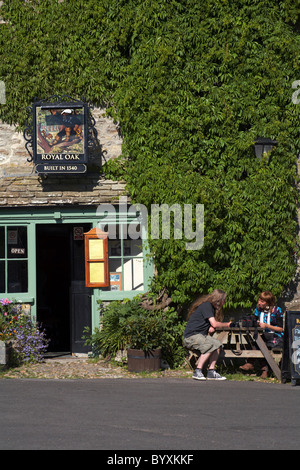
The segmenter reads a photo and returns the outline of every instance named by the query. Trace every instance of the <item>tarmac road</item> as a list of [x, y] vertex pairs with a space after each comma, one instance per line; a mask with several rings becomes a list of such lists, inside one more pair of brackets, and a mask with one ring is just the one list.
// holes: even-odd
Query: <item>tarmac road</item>
[[199, 382], [187, 379], [154, 379], [128, 379], [54, 380], [22, 379], [0, 379], [0, 450], [31, 450], [73, 450], [104, 449], [109, 451], [126, 450], [177, 451], [217, 449], [221, 450], [300, 449], [300, 387], [287, 384], [274, 384], [254, 382], [213, 381]]

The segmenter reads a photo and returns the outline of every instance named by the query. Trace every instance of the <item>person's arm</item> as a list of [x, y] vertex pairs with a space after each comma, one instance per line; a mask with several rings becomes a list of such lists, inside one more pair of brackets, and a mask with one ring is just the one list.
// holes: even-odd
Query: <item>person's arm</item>
[[214, 329], [218, 327], [222, 328], [223, 327], [229, 327], [231, 322], [226, 323], [228, 322], [223, 323], [225, 322], [220, 322], [216, 321], [215, 317], [211, 317], [208, 319], [210, 324]]
[[261, 322], [258, 322], [260, 327], [264, 329], [266, 328], [271, 330], [275, 332], [282, 332], [283, 330], [283, 328], [282, 327], [274, 326], [273, 325]]
[[[280, 308], [278, 307], [277, 306], [276, 321], [277, 325], [275, 326], [267, 323], [261, 322], [259, 322], [259, 326], [264, 329], [266, 328], [271, 330], [272, 331], [280, 333], [283, 332], [283, 320], [283, 316]], [[272, 310], [273, 313], [276, 307], [275, 308]], [[282, 325], [282, 326], [278, 326], [278, 324], [281, 325]]]

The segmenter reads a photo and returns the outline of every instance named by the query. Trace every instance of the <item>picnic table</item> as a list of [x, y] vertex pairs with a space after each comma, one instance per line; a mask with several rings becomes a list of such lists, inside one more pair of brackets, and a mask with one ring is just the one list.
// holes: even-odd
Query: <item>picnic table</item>
[[265, 358], [277, 379], [281, 381], [281, 371], [278, 365], [278, 363], [282, 357], [282, 350], [269, 350], [266, 345], [262, 337], [264, 329], [257, 327], [246, 327], [236, 326], [234, 327], [227, 327], [217, 328], [213, 336], [217, 338], [223, 345], [223, 348], [220, 357], [233, 358], [243, 358], [248, 359]]

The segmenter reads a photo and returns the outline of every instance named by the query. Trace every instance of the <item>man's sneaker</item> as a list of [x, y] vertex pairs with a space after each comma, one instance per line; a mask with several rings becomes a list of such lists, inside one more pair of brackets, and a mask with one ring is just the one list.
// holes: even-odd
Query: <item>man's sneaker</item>
[[208, 370], [207, 373], [207, 380], [226, 380], [226, 378], [217, 373], [215, 370]]
[[206, 380], [206, 379], [201, 370], [196, 368], [192, 377], [193, 379], [200, 380]]

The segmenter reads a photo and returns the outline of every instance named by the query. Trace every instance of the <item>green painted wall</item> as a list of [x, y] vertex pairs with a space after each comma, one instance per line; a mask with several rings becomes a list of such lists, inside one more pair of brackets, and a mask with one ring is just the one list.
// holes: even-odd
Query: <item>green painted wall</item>
[[[91, 223], [93, 227], [97, 226], [101, 217], [101, 212], [95, 207], [59, 207], [40, 207], [36, 208], [32, 207], [22, 208], [13, 207], [0, 209], [0, 226], [27, 226], [28, 232], [28, 293], [5, 294], [8, 298], [20, 300], [31, 305], [32, 318], [36, 318], [36, 232], [36, 224], [70, 224]], [[93, 289], [92, 302], [92, 327], [93, 329], [99, 325], [99, 311], [98, 300], [106, 301], [121, 300], [124, 298], [132, 298], [137, 295], [147, 291], [149, 283], [153, 275], [153, 264], [148, 255], [147, 245], [146, 240], [143, 242], [144, 276], [144, 291], [111, 291], [99, 289]], [[116, 209], [116, 219], [118, 223], [128, 223], [137, 218], [124, 212], [120, 213]], [[110, 219], [106, 217], [106, 222], [115, 221], [114, 216]], [[143, 228], [143, 237], [146, 239], [146, 233]]]

